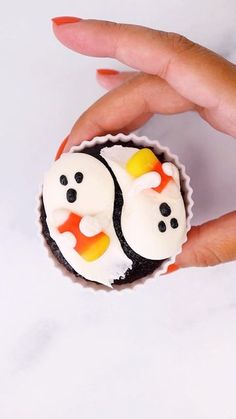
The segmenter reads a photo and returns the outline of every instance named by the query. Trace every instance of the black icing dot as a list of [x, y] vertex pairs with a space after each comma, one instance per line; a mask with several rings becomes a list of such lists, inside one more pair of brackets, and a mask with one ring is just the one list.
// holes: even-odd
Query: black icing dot
[[68, 183], [67, 177], [65, 175], [61, 175], [60, 178], [60, 183], [63, 185], [67, 185]]
[[165, 232], [166, 230], [166, 225], [164, 221], [160, 221], [158, 224], [159, 231], [161, 232]]
[[71, 203], [75, 202], [77, 197], [77, 193], [75, 189], [68, 189], [67, 193], [66, 194], [67, 200], [70, 204]]
[[178, 228], [178, 222], [176, 218], [172, 218], [170, 222], [172, 228], [174, 229]]
[[81, 183], [83, 179], [83, 174], [81, 172], [77, 172], [74, 177], [77, 183]]
[[159, 208], [162, 215], [165, 217], [169, 216], [171, 214], [171, 210], [170, 206], [166, 203], [165, 202], [161, 204]]

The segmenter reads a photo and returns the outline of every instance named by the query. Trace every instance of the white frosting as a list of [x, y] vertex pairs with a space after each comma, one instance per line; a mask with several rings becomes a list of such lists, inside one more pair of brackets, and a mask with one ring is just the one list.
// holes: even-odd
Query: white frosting
[[162, 168], [165, 174], [169, 176], [173, 176], [173, 166], [174, 166], [173, 164], [169, 162], [166, 162], [162, 164]]
[[[132, 268], [132, 261], [124, 254], [115, 232], [112, 219], [114, 200], [114, 182], [107, 168], [97, 159], [89, 155], [81, 153], [64, 153], [53, 165], [45, 177], [43, 189], [43, 197], [47, 219], [47, 223], [51, 237], [55, 240], [59, 247], [61, 252], [70, 265], [81, 275], [90, 280], [95, 281], [110, 286], [115, 278], [123, 277], [128, 268]], [[110, 237], [110, 245], [102, 256], [92, 262], [88, 262], [80, 256], [74, 248], [75, 244], [75, 237], [71, 232], [60, 233], [57, 227], [66, 220], [71, 212], [79, 215], [83, 217], [81, 221], [83, 233], [88, 236], [92, 233], [92, 229], [97, 225]], [[77, 198], [75, 202], [71, 203], [67, 201], [66, 196], [68, 189], [75, 189], [77, 193]], [[83, 180], [80, 184], [76, 183], [74, 176], [79, 170], [83, 175]], [[60, 183], [60, 175], [66, 176], [68, 182], [67, 186]]]
[[54, 219], [55, 225], [60, 225], [64, 223], [68, 218], [70, 214], [70, 211], [67, 209], [55, 209], [55, 210], [52, 215], [52, 216]]
[[179, 172], [177, 168], [173, 163], [169, 162], [165, 162], [162, 164], [162, 168], [165, 174], [169, 176], [173, 177], [173, 178], [178, 186], [180, 187], [180, 185]]
[[148, 172], [134, 180], [128, 193], [129, 198], [131, 198], [136, 195], [142, 191], [146, 189], [149, 189], [157, 187], [161, 184], [161, 177], [159, 173], [155, 172]]
[[92, 237], [101, 232], [102, 231], [102, 227], [97, 218], [93, 216], [87, 215], [81, 219], [79, 226], [80, 230], [84, 235], [88, 237]]
[[[125, 168], [126, 163], [132, 155], [138, 151], [137, 149], [123, 148], [122, 153], [119, 146], [114, 146], [111, 148], [105, 148], [100, 152], [113, 171], [122, 190], [124, 201], [121, 218], [121, 225], [124, 236], [130, 247], [137, 253], [145, 258], [157, 260], [167, 258], [175, 255], [185, 239], [186, 233], [186, 220], [185, 209], [179, 185], [179, 175], [178, 170], [172, 163], [164, 164], [164, 168], [168, 175], [171, 173], [174, 180], [170, 181], [160, 194], [152, 189], [148, 189], [139, 187], [137, 193], [132, 194], [132, 199], [130, 199], [130, 191], [137, 189], [136, 185], [139, 181], [144, 187], [143, 179], [145, 175], [135, 179], [128, 174]], [[171, 214], [168, 216], [163, 216], [160, 211], [160, 204], [167, 203], [171, 209]], [[158, 227], [159, 222], [164, 222], [166, 227], [166, 232], [161, 232]], [[170, 222], [174, 217], [178, 222], [178, 228], [172, 228]], [[113, 159], [114, 154], [117, 157]], [[152, 177], [150, 179], [150, 186]]]
[[64, 248], [64, 247], [69, 249], [73, 249], [74, 248], [76, 244], [76, 240], [75, 236], [71, 233], [70, 232], [66, 232], [58, 236], [56, 236], [58, 246], [60, 247], [58, 248]]

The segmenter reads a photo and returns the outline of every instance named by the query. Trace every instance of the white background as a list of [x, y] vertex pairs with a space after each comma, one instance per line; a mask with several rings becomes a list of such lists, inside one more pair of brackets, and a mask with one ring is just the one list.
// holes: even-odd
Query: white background
[[[95, 69], [101, 67], [125, 68], [114, 61], [79, 56], [60, 45], [52, 34], [50, 20], [52, 16], [71, 15], [143, 24], [161, 29], [179, 32], [211, 48], [236, 62], [236, 38], [235, 34], [236, 8], [235, 0], [158, 0], [94, 1], [52, 0], [48, 2], [24, 0], [4, 2], [1, 7], [0, 26], [1, 45], [0, 62], [1, 139], [0, 168], [1, 198], [0, 204], [1, 226], [0, 252], [1, 264], [0, 293], [0, 419], [144, 419], [236, 419], [235, 391], [236, 371], [236, 264], [232, 263], [213, 268], [183, 270], [169, 276], [118, 292], [95, 291], [72, 282], [55, 269], [40, 245], [35, 224], [35, 198], [45, 170], [49, 167], [59, 143], [67, 134], [78, 115], [104, 92], [95, 81]], [[236, 208], [235, 180], [236, 141], [212, 129], [196, 115], [188, 114], [170, 117], [158, 116], [139, 132], [157, 138], [177, 153], [191, 175], [195, 201], [194, 223], [201, 222]]]

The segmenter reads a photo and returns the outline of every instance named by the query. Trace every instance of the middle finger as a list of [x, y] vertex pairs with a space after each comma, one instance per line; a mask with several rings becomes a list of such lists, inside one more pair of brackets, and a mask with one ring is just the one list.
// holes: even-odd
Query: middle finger
[[109, 132], [116, 132], [123, 129], [131, 124], [136, 120], [146, 114], [160, 113], [161, 114], [173, 114], [193, 110], [195, 106], [194, 104], [179, 94], [162, 79], [156, 76], [140, 73], [120, 86], [111, 91], [106, 94], [85, 111], [77, 121], [73, 127], [66, 146], [65, 151], [69, 150], [71, 146], [79, 144], [83, 140], [88, 140], [96, 136], [103, 135]]

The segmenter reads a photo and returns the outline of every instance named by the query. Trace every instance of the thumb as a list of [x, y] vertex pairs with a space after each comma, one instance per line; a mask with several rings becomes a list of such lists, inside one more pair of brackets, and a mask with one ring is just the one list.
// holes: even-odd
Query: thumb
[[230, 262], [231, 261], [236, 260], [236, 210], [219, 218], [207, 222], [200, 226], [196, 226], [191, 229], [188, 235], [188, 241], [184, 244], [182, 253], [176, 257], [176, 264], [180, 267], [185, 267], [196, 266], [203, 267], [216, 265], [220, 263]]

